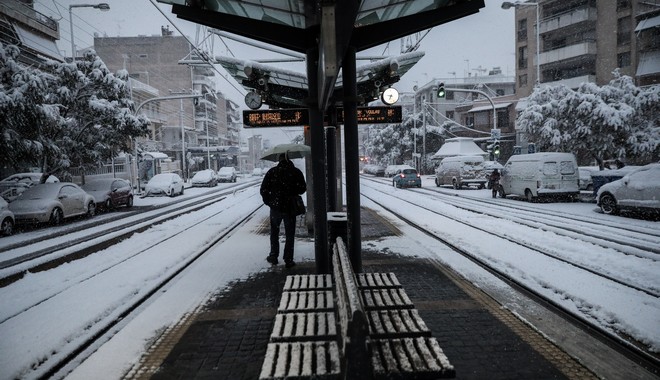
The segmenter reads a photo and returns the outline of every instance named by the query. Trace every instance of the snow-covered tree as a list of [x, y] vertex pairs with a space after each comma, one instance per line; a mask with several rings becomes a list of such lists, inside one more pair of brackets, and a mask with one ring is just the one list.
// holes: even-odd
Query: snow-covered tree
[[59, 140], [59, 144], [67, 154], [55, 159], [60, 167], [79, 166], [82, 170], [100, 165], [121, 151], [130, 150], [130, 137], [142, 136], [147, 133], [148, 120], [142, 116], [135, 116], [132, 111], [133, 104], [130, 98], [130, 91], [127, 83], [128, 73], [122, 70], [115, 75], [111, 73], [94, 51], [87, 51], [83, 58], [74, 63], [52, 64], [50, 69], [57, 79], [53, 93], [53, 101], [59, 105], [61, 117], [60, 131], [63, 138]]
[[615, 70], [613, 80], [608, 84], [600, 87], [592, 83], [583, 83], [576, 91], [563, 86], [537, 86], [528, 99], [529, 105], [518, 117], [517, 121], [521, 130], [528, 135], [528, 140], [536, 143], [541, 151], [562, 151], [575, 153], [581, 162], [586, 163], [594, 159], [601, 165], [604, 160], [617, 158], [630, 163], [646, 163], [657, 159], [660, 155], [660, 86], [653, 86], [642, 88], [635, 86], [631, 77], [619, 75]]
[[48, 176], [54, 172], [47, 169], [45, 157], [62, 153], [58, 144], [49, 137], [56, 134], [57, 127], [59, 123], [59, 109], [50, 102], [50, 91], [52, 84], [56, 79], [53, 75], [21, 66], [16, 62], [20, 52], [16, 46], [0, 46], [0, 121], [0, 149], [3, 153], [0, 157], [0, 165], [18, 170], [26, 163], [44, 168], [42, 181], [46, 180]]
[[72, 63], [48, 62], [43, 71], [34, 68], [21, 66], [15, 62], [19, 52], [15, 46], [0, 47], [0, 116], [5, 122], [0, 125], [0, 146], [6, 154], [2, 154], [1, 163], [19, 169], [21, 165], [39, 166], [47, 174], [66, 171], [71, 166], [89, 167], [98, 165], [128, 147], [131, 138], [146, 134], [148, 122], [147, 118], [134, 116], [131, 110], [133, 106], [125, 80], [127, 76], [125, 70], [116, 76], [112, 74], [94, 52], [88, 52], [82, 60]]

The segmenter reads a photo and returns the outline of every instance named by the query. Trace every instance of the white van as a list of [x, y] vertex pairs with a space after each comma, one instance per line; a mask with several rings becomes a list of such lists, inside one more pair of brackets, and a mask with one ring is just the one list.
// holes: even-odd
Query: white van
[[544, 152], [511, 156], [504, 166], [500, 181], [505, 195], [512, 195], [523, 196], [529, 201], [533, 201], [540, 197], [564, 197], [577, 201], [579, 194], [579, 172], [575, 157], [572, 153]]
[[435, 182], [436, 186], [451, 185], [457, 190], [464, 186], [475, 186], [480, 189], [485, 187], [488, 180], [486, 174], [486, 169], [484, 165], [485, 160], [483, 156], [479, 155], [466, 155], [462, 156], [457, 156], [447, 157], [443, 159], [435, 170], [436, 174]]

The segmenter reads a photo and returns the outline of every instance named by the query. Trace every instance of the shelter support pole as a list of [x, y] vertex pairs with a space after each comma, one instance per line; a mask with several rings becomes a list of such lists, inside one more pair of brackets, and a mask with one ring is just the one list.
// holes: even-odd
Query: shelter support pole
[[325, 128], [327, 156], [327, 163], [328, 197], [328, 211], [333, 212], [337, 211], [337, 180], [336, 147], [336, 127], [330, 126]]
[[360, 187], [359, 182], [359, 141], [357, 111], [356, 48], [350, 45], [346, 51], [342, 66], [343, 74], [344, 100], [344, 130], [345, 152], [347, 208], [348, 232], [348, 242], [347, 246], [353, 269], [357, 272], [362, 272], [361, 245]]
[[318, 90], [319, 81], [317, 68], [319, 53], [317, 47], [307, 51], [307, 71], [309, 96], [308, 101], [310, 128], [311, 152], [313, 192], [315, 258], [317, 274], [323, 274], [330, 273], [329, 268], [327, 216], [326, 167], [326, 159], [324, 137], [323, 114], [319, 107]]

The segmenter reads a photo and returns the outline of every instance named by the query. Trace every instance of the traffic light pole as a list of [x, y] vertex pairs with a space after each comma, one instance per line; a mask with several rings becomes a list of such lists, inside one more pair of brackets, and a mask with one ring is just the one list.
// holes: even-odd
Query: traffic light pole
[[484, 92], [479, 90], [468, 89], [452, 88], [445, 88], [445, 91], [459, 92], [472, 93], [477, 93], [484, 96], [491, 104], [493, 111], [493, 129], [497, 129], [497, 117], [495, 104], [490, 96]]

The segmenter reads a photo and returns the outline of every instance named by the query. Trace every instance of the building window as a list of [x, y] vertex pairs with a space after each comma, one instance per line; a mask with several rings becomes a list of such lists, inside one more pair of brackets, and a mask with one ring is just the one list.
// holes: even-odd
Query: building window
[[454, 111], [446, 111], [446, 117], [449, 119], [453, 120], [454, 118]]
[[630, 2], [630, 0], [617, 0], [617, 11], [627, 9], [629, 9], [631, 5]]
[[527, 19], [523, 19], [518, 21], [518, 28], [517, 35], [518, 41], [526, 41], [527, 39]]
[[518, 68], [521, 69], [525, 69], [527, 68], [528, 54], [528, 50], [527, 46], [523, 46], [518, 49]]
[[454, 92], [452, 91], [446, 91], [446, 99], [449, 100], [454, 100]]
[[630, 44], [631, 38], [631, 18], [632, 17], [629, 16], [618, 19], [617, 26], [617, 43], [619, 46], [622, 45]]
[[528, 78], [527, 74], [522, 74], [518, 76], [519, 87], [523, 87], [527, 85], [528, 79]]
[[631, 53], [629, 52], [625, 52], [617, 55], [617, 66], [620, 68], [629, 67], [631, 64]]

